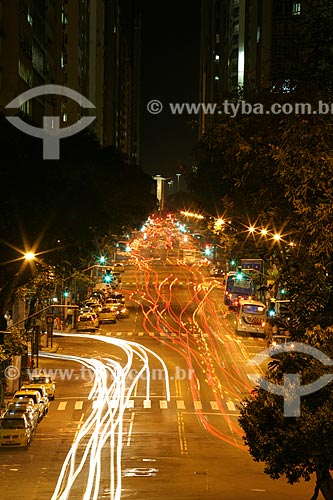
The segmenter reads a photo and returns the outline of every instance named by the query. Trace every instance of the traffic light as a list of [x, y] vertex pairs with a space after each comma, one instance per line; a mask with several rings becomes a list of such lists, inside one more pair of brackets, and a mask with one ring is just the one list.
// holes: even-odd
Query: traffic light
[[236, 277], [237, 280], [241, 280], [243, 277], [242, 267], [240, 266], [239, 265]]
[[63, 293], [64, 298], [65, 297], [68, 297], [69, 295], [69, 290], [70, 289], [66, 288]]
[[106, 269], [104, 277], [104, 282], [107, 283], [111, 283], [113, 281], [113, 277], [111, 273], [111, 269]]

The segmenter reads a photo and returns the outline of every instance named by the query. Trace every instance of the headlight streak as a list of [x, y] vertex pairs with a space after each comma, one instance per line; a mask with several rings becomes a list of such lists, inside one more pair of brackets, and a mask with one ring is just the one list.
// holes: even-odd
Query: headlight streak
[[[87, 398], [94, 400], [91, 412], [77, 433], [74, 441], [65, 459], [54, 491], [51, 500], [67, 500], [73, 491], [85, 489], [80, 495], [83, 500], [97, 500], [99, 495], [102, 472], [102, 453], [110, 449], [110, 500], [119, 500], [121, 496], [121, 455], [123, 443], [123, 419], [125, 410], [129, 405], [129, 401], [137, 384], [144, 379], [146, 383], [146, 401], [150, 396], [150, 377], [149, 356], [153, 357], [160, 362], [165, 373], [165, 384], [166, 398], [170, 402], [170, 387], [168, 370], [164, 360], [153, 351], [134, 342], [127, 342], [120, 339], [107, 338], [103, 336], [93, 336], [94, 340], [114, 345], [122, 349], [128, 357], [123, 367], [119, 362], [109, 358], [101, 360], [84, 358], [76, 356], [45, 353], [39, 354], [47, 358], [76, 361], [93, 371], [94, 379], [93, 386]], [[129, 376], [133, 365], [134, 355], [138, 357], [142, 365], [140, 369], [136, 371], [136, 376], [131, 378], [129, 383]], [[92, 339], [91, 335], [59, 333], [60, 336]], [[84, 446], [84, 451], [79, 451], [80, 446]]]

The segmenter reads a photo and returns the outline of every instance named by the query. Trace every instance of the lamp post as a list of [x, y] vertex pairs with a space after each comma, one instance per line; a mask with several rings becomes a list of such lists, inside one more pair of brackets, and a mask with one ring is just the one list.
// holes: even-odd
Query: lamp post
[[180, 187], [180, 178], [181, 174], [179, 173], [176, 174], [177, 178], [177, 189], [179, 193]]

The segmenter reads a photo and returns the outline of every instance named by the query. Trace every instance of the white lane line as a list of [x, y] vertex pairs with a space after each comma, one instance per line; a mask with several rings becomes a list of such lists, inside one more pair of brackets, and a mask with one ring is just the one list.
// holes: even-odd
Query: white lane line
[[185, 409], [185, 402], [182, 400], [178, 400], [176, 401], [177, 409]]
[[83, 406], [83, 401], [76, 401], [75, 404], [74, 409], [77, 410], [82, 410]]
[[64, 411], [65, 410], [67, 405], [67, 401], [63, 402], [60, 402], [57, 409], [60, 411]]
[[151, 408], [151, 401], [149, 400], [144, 400], [143, 403], [143, 407], [146, 408]]
[[134, 400], [129, 400], [127, 403], [126, 409], [127, 408], [134, 408]]
[[159, 401], [160, 409], [167, 409], [168, 407], [168, 402], [165, 400], [161, 400]]

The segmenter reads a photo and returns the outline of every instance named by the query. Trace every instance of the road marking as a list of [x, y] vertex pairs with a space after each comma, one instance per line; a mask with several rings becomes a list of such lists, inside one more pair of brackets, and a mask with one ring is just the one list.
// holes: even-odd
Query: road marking
[[60, 411], [64, 411], [65, 410], [67, 405], [67, 401], [63, 402], [60, 402], [57, 409]]
[[188, 452], [187, 442], [185, 434], [185, 429], [183, 415], [182, 413], [179, 413], [177, 417], [178, 428], [180, 445], [181, 454], [187, 454]]
[[215, 401], [210, 401], [210, 405], [212, 410], [219, 410], [218, 403]]
[[127, 403], [126, 409], [127, 408], [134, 408], [134, 400], [129, 400]]
[[132, 336], [133, 334], [133, 332], [128, 332], [127, 334], [128, 336]]
[[227, 401], [226, 400], [226, 404], [229, 411], [236, 411], [236, 408], [234, 403], [232, 402], [234, 401], [229, 401], [231, 400]]
[[144, 334], [144, 332], [140, 332], [139, 331], [138, 336], [143, 336]]
[[123, 333], [124, 332], [116, 332], [116, 336], [121, 336]]
[[73, 440], [73, 444], [74, 443], [77, 437], [79, 431], [81, 427], [84, 420], [84, 413], [82, 413], [81, 416], [79, 423], [78, 421], [77, 429], [74, 436]]
[[194, 402], [194, 407], [197, 411], [198, 410], [202, 409], [202, 405], [201, 401], [197, 400], [195, 401]]
[[167, 409], [168, 407], [168, 402], [165, 400], [160, 400], [159, 405], [160, 403], [160, 409]]
[[183, 400], [178, 400], [176, 401], [177, 409], [181, 410], [179, 409], [185, 409], [185, 404]]
[[83, 401], [76, 401], [75, 404], [74, 409], [77, 410], [82, 410], [83, 406]]
[[131, 416], [129, 428], [127, 442], [127, 446], [130, 446], [131, 438], [132, 431], [133, 427], [135, 413], [133, 411]]
[[151, 408], [151, 401], [149, 400], [144, 400], [143, 403], [143, 407], [146, 408]]

